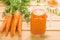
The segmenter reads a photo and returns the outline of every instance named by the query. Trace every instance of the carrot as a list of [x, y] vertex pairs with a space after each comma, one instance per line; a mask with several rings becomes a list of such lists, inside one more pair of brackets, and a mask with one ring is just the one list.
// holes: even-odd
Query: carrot
[[17, 28], [18, 34], [20, 36], [21, 36], [22, 30], [22, 20], [21, 16], [20, 16]]
[[15, 35], [16, 27], [18, 23], [18, 20], [20, 16], [20, 12], [19, 11], [15, 11], [14, 14], [14, 15], [11, 26], [11, 36], [14, 36]]
[[2, 32], [5, 28], [7, 20], [7, 15], [5, 15], [4, 18], [3, 22], [0, 28], [0, 33], [2, 33]]
[[6, 25], [6, 29], [5, 36], [7, 36], [10, 28], [12, 17], [12, 15], [10, 14], [8, 14], [8, 18], [6, 19], [8, 19]]

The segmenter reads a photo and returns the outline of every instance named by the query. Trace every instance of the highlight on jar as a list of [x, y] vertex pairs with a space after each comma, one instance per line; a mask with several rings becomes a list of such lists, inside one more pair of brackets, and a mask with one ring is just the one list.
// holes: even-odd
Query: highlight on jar
[[34, 9], [31, 13], [30, 25], [31, 27], [31, 33], [35, 35], [44, 35], [46, 30], [46, 22], [47, 16], [44, 10], [42, 9]]

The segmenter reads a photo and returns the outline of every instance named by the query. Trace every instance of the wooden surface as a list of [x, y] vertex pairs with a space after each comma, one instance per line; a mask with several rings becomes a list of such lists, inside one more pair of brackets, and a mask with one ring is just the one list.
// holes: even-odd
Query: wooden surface
[[[60, 31], [46, 31], [45, 35], [41, 37], [41, 36], [33, 36], [30, 31], [22, 31], [22, 36], [20, 37], [18, 36], [17, 31], [14, 37], [11, 37], [9, 32], [9, 35], [7, 37], [5, 37], [5, 32], [2, 33], [2, 34], [0, 34], [0, 40], [60, 40]], [[52, 15], [50, 13], [48, 17], [48, 19], [52, 19], [47, 23], [47, 26], [48, 28], [47, 28], [49, 30], [49, 29], [51, 30], [55, 28], [55, 30], [57, 29], [57, 30], [60, 29], [59, 25], [60, 26], [60, 17]], [[5, 7], [6, 7], [2, 2], [0, 2], [0, 21], [2, 19], [2, 12], [5, 10]], [[30, 27], [27, 27], [27, 24], [25, 23], [23, 24], [24, 27], [21, 29], [30, 30]], [[57, 20], [56, 22], [53, 22], [54, 20]], [[59, 22], [57, 22], [59, 20]], [[53, 20], [53, 21], [52, 20]], [[1, 22], [0, 22], [1, 23]], [[0, 25], [1, 25], [1, 24]], [[26, 26], [26, 27], [25, 26]]]
[[6, 38], [4, 32], [1, 34], [0, 35], [0, 40], [60, 40], [60, 31], [46, 31], [45, 35], [43, 36], [36, 36], [32, 35], [30, 31], [22, 31], [22, 36], [20, 38], [16, 32], [16, 35], [13, 37], [11, 37], [9, 32], [9, 34]]

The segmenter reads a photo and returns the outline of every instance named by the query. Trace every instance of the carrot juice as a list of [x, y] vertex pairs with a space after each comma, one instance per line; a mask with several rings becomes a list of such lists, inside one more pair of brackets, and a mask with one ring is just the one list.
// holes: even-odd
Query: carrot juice
[[31, 18], [30, 22], [31, 26], [31, 33], [34, 34], [44, 34], [46, 30], [46, 13], [41, 9], [37, 9], [33, 10], [33, 12], [31, 14]]
[[47, 3], [50, 7], [54, 7], [58, 5], [57, 1], [55, 0], [48, 0]]

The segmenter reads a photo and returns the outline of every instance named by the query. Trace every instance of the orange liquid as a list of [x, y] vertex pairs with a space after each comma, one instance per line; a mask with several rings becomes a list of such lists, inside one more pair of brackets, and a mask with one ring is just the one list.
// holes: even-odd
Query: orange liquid
[[58, 4], [55, 0], [51, 0], [47, 2], [50, 7], [54, 7], [58, 5]]
[[[46, 14], [45, 13], [41, 15], [35, 15], [34, 13], [36, 10], [32, 12], [31, 15], [31, 21], [30, 19], [31, 25], [31, 32], [34, 34], [44, 34], [46, 30]], [[38, 10], [40, 11], [39, 8]]]

